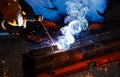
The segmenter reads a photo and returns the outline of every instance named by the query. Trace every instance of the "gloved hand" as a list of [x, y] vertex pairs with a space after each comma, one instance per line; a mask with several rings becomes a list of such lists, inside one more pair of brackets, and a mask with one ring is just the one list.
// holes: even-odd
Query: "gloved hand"
[[17, 22], [17, 17], [19, 10], [20, 12], [20, 7], [18, 6], [18, 2], [14, 0], [0, 0], [0, 9], [4, 19], [6, 22], [12, 23], [16, 24]]

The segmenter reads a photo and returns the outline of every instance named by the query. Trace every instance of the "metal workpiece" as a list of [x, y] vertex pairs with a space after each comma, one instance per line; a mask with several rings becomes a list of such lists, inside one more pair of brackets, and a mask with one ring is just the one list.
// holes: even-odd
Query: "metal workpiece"
[[[90, 44], [90, 43], [83, 46], [77, 45], [70, 49], [65, 51], [63, 49], [62, 51], [57, 49], [57, 50], [53, 52], [54, 51], [50, 51], [50, 47], [49, 49], [48, 47], [44, 49], [45, 48], [43, 48], [44, 51], [41, 50], [43, 49], [34, 50], [32, 50], [32, 54], [28, 53], [29, 54], [24, 54], [23, 57], [23, 66], [24, 76], [28, 76], [30, 75], [31, 77], [35, 77], [40, 74], [54, 70], [69, 66], [74, 64], [86, 61], [90, 62], [88, 61], [92, 59], [93, 59], [110, 54], [115, 52], [119, 52], [120, 50], [120, 42], [119, 38], [120, 38], [119, 34], [119, 30], [114, 30], [116, 31], [110, 31], [102, 33], [95, 35], [87, 37], [88, 40], [88, 38], [92, 38], [92, 36], [95, 41], [96, 39], [96, 42]], [[99, 36], [99, 38], [96, 37]], [[88, 68], [88, 66], [85, 67]], [[86, 41], [81, 41], [84, 42]], [[41, 53], [44, 52], [46, 53]], [[27, 74], [30, 73], [29, 75]], [[85, 39], [87, 39], [85, 38], [83, 38]]]

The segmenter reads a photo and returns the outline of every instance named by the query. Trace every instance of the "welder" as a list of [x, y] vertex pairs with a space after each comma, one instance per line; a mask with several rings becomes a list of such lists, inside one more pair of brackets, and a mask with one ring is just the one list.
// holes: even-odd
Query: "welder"
[[[40, 25], [42, 24], [37, 21], [32, 21], [32, 23], [31, 24], [27, 24], [26, 25], [27, 21], [24, 17], [24, 16], [29, 19], [33, 18], [34, 19], [38, 19], [36, 20], [42, 21], [43, 19], [51, 21], [52, 23], [46, 25], [52, 25], [52, 28], [55, 24], [59, 24], [60, 26], [64, 26], [64, 19], [67, 15], [66, 8], [66, 4], [65, 4], [67, 0], [18, 0], [0, 0], [0, 6], [1, 16], [3, 16], [3, 20], [1, 17], [1, 26], [3, 30], [5, 30], [14, 35], [19, 35], [23, 34], [24, 33], [28, 33], [34, 30], [31, 29], [38, 27], [35, 25]], [[115, 0], [99, 0], [101, 1], [93, 0], [83, 0], [83, 4], [89, 8], [89, 10], [86, 16], [86, 19], [90, 22], [100, 22], [100, 23], [104, 21], [104, 17], [106, 13], [106, 12], [110, 9], [106, 8], [111, 1], [113, 2]], [[110, 7], [112, 6], [111, 4]], [[72, 0], [74, 1], [76, 0]], [[45, 21], [44, 23], [46, 23]], [[21, 34], [19, 34], [20, 32]]]

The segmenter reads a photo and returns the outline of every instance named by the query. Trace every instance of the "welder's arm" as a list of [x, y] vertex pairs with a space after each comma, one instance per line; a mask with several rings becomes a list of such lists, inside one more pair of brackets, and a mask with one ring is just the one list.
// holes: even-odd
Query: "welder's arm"
[[[53, 3], [51, 2], [51, 0], [24, 0], [29, 5], [32, 7], [33, 11], [36, 15], [42, 15], [46, 19], [50, 21], [53, 21], [54, 22], [54, 21], [59, 21], [61, 19], [61, 14], [59, 12], [58, 9], [53, 5]], [[61, 4], [61, 3], [60, 3]], [[62, 6], [62, 5], [61, 6]]]
[[[76, 0], [26, 0], [24, 1], [28, 3], [27, 4], [31, 6], [35, 14], [40, 15], [41, 15], [45, 18], [51, 21], [56, 21], [60, 22], [57, 20], [60, 20], [63, 15], [65, 17], [67, 15], [67, 11], [66, 8], [67, 8], [65, 3], [68, 1], [73, 1], [73, 2]], [[81, 0], [85, 6], [89, 8], [89, 11], [87, 12], [86, 19], [93, 22], [103, 22], [104, 18], [103, 16], [105, 15], [105, 10], [107, 6], [109, 1], [112, 1], [110, 0], [98, 0], [100, 1], [96, 0]]]

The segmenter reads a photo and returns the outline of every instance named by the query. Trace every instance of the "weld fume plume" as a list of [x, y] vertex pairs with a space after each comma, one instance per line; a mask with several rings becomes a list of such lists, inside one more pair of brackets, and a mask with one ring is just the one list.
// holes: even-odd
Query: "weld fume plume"
[[69, 46], [75, 42], [75, 40], [74, 36], [79, 33], [83, 30], [86, 30], [87, 26], [88, 28], [88, 23], [85, 17], [88, 11], [88, 8], [84, 5], [83, 1], [85, 0], [75, 0], [71, 1], [68, 1], [65, 3], [67, 7], [66, 9], [68, 14], [64, 21], [65, 24], [68, 24], [60, 29], [60, 30], [62, 34], [62, 35], [57, 37], [57, 40], [56, 45], [59, 47], [57, 48], [62, 49], [67, 50], [71, 47]]

